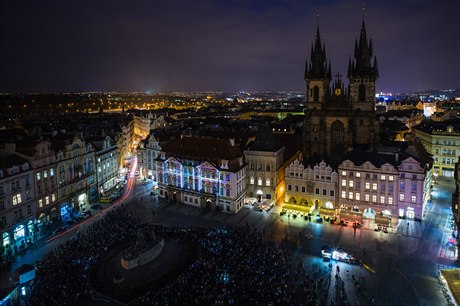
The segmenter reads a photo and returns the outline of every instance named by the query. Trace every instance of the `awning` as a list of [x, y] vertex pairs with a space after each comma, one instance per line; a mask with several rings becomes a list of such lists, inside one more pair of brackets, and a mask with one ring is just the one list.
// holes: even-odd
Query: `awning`
[[377, 224], [386, 225], [386, 226], [390, 225], [391, 219], [391, 218], [380, 216], [376, 216], [375, 219], [375, 223]]
[[363, 217], [362, 213], [358, 212], [348, 211], [341, 210], [340, 213], [340, 217], [341, 219], [345, 219], [359, 221], [363, 222]]
[[333, 216], [335, 215], [335, 211], [334, 209], [330, 209], [324, 208], [321, 207], [319, 213], [321, 215]]

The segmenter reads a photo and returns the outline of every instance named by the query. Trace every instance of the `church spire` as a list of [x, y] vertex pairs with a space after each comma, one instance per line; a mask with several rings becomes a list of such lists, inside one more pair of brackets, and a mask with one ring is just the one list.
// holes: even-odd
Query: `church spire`
[[363, 19], [360, 33], [359, 42], [355, 40], [354, 55], [354, 59], [349, 65], [349, 76], [354, 75], [369, 75], [377, 77], [378, 75], [377, 67], [371, 64], [374, 53], [372, 39], [368, 40], [365, 24], [364, 17]]
[[[314, 45], [312, 45], [309, 64], [306, 65], [305, 78], [323, 78], [328, 76], [328, 71], [330, 68], [330, 64], [328, 68], [326, 56], [326, 49], [324, 44], [322, 44], [320, 34], [319, 26], [317, 26], [316, 36], [315, 40]], [[307, 62], [308, 64], [308, 59]], [[308, 66], [308, 71], [307, 69]]]

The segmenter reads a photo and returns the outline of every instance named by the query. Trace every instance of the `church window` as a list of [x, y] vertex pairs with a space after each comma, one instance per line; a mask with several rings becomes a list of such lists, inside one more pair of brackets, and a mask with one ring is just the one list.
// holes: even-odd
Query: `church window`
[[319, 87], [317, 86], [316, 85], [313, 89], [313, 101], [315, 102], [319, 102]]
[[343, 123], [337, 120], [331, 126], [331, 133], [332, 151], [339, 150], [341, 150], [343, 146], [344, 142], [344, 127]]
[[359, 94], [358, 101], [361, 102], [365, 102], [366, 100], [366, 85], [362, 84], [360, 84], [359, 87]]

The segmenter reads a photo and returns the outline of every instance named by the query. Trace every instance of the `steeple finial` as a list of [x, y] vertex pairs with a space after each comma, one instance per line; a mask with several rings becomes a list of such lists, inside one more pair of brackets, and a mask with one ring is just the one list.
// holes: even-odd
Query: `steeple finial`
[[317, 28], [319, 28], [319, 19], [320, 13], [319, 15], [319, 10], [316, 11], [317, 23]]

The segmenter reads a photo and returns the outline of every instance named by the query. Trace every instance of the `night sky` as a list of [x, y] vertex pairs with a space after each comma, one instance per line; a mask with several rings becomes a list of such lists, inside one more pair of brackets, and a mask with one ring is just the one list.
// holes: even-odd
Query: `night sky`
[[[254, 0], [158, 0], [154, 1], [118, 0], [72, 0], [38, 1], [2, 0], [0, 15], [0, 88], [1, 92], [96, 91], [203, 91], [208, 90], [231, 91], [248, 91], [305, 90], [303, 76], [306, 57], [315, 37], [318, 9], [321, 35], [326, 44], [327, 56], [332, 60], [332, 73], [345, 73], [362, 21], [362, 1]], [[380, 78], [377, 82], [377, 90], [397, 92], [432, 89], [460, 88], [460, 0], [373, 0], [365, 3], [365, 18], [368, 34], [372, 37], [379, 64]]]

